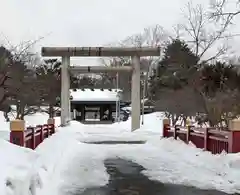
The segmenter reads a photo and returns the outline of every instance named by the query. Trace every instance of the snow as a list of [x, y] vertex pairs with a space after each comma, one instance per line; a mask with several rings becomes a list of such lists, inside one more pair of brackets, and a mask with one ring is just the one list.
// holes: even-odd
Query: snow
[[[84, 125], [72, 120], [70, 125], [63, 128], [59, 128], [57, 133], [47, 139], [37, 147], [35, 151], [18, 147], [9, 143], [4, 140], [0, 141], [0, 151], [3, 157], [1, 160], [2, 173], [0, 177], [0, 194], [7, 195], [17, 194], [20, 195], [30, 193], [28, 188], [35, 189], [37, 194], [53, 195], [70, 194], [76, 191], [89, 187], [102, 186], [108, 183], [108, 177], [103, 161], [107, 158], [120, 157], [137, 163], [147, 168], [143, 173], [151, 179], [169, 183], [187, 185], [205, 189], [215, 189], [230, 193], [240, 192], [240, 154], [228, 154], [214, 155], [196, 148], [192, 145], [186, 145], [185, 143], [171, 139], [165, 139], [161, 138], [162, 120], [164, 114], [158, 113], [153, 113], [144, 116], [145, 123], [140, 129], [130, 133], [131, 119], [125, 122], [116, 123], [112, 125]], [[144, 144], [124, 144], [120, 145], [92, 144], [83, 142], [104, 141], [108, 140], [141, 141], [148, 141]], [[32, 124], [38, 122], [37, 118], [43, 120], [38, 113], [34, 118], [30, 119]], [[6, 187], [6, 180], [10, 181], [11, 185]]]
[[122, 91], [118, 89], [107, 90], [105, 88], [104, 90], [98, 89], [94, 89], [94, 91], [90, 89], [86, 89], [82, 90], [80, 89], [76, 89], [78, 90], [70, 90], [71, 98], [72, 96], [72, 101], [118, 101], [120, 97], [118, 97], [118, 94]]
[[33, 151], [29, 149], [19, 147], [12, 144], [4, 140], [0, 140], [0, 153], [2, 157], [1, 159], [1, 163], [0, 186], [0, 195], [28, 195], [31, 190], [34, 190], [34, 186], [40, 184], [37, 169], [34, 168], [34, 161], [38, 158], [37, 154]]
[[[108, 183], [108, 175], [104, 167], [103, 161], [107, 158], [118, 157], [133, 161], [147, 168], [143, 173], [151, 179], [169, 183], [187, 185], [205, 189], [216, 189], [231, 193], [240, 191], [240, 181], [239, 183], [240, 166], [235, 165], [240, 159], [239, 154], [231, 155], [222, 154], [215, 156], [209, 153], [188, 145], [180, 141], [175, 141], [172, 139], [160, 139], [162, 125], [161, 120], [163, 116], [161, 113], [154, 113], [145, 116], [146, 123], [138, 130], [134, 132], [130, 132], [130, 120], [112, 125], [84, 125], [74, 121], [67, 127], [59, 129], [58, 133], [37, 148], [37, 152], [46, 160], [45, 165], [48, 171], [42, 172], [42, 178], [44, 174], [43, 188], [39, 190], [39, 194], [70, 194], [77, 190], [85, 189], [83, 188], [102, 186]], [[123, 140], [127, 141], [138, 140], [147, 141], [146, 144], [133, 145], [127, 144], [120, 145], [88, 144], [82, 142], [108, 141], [109, 140]], [[48, 147], [52, 147], [55, 152], [50, 151]]]
[[[39, 163], [42, 164], [39, 160], [39, 154], [32, 150], [14, 145], [8, 142], [9, 138], [9, 122], [5, 122], [5, 120], [2, 112], [0, 112], [0, 121], [1, 126], [0, 133], [0, 150], [1, 160], [0, 165], [1, 169], [0, 180], [0, 195], [28, 195], [32, 194], [33, 195], [36, 188], [41, 186], [41, 179], [38, 172], [39, 168]], [[29, 127], [29, 125], [34, 126], [38, 124], [42, 124], [47, 123], [48, 115], [43, 113], [37, 113], [30, 116], [26, 116], [26, 123]], [[56, 118], [58, 124], [60, 119]]]

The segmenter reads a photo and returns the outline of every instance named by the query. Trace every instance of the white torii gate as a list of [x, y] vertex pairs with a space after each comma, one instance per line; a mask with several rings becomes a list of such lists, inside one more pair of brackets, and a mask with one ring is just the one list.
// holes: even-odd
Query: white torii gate
[[[42, 47], [42, 56], [51, 57], [62, 57], [61, 80], [61, 125], [66, 126], [70, 118], [70, 77], [69, 72], [80, 73], [90, 73], [111, 72], [132, 71], [131, 102], [132, 109], [131, 120], [131, 126], [132, 132], [140, 127], [140, 101], [141, 103], [140, 94], [140, 56], [160, 56], [160, 47], [153, 48], [145, 47], [136, 48], [128, 47], [130, 48], [112, 47]], [[120, 66], [122, 67], [88, 66], [70, 66], [70, 57], [116, 57], [127, 56], [131, 57], [132, 63], [132, 67]]]

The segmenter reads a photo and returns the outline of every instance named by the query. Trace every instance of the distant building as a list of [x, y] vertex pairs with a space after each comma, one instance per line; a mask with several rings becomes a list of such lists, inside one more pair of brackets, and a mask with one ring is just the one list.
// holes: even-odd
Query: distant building
[[120, 110], [120, 107], [124, 106], [124, 102], [122, 102], [122, 90], [116, 89], [78, 89], [74, 90], [70, 90], [71, 98], [71, 110], [72, 118], [81, 122], [86, 123], [111, 123], [115, 121], [116, 112], [116, 108]]

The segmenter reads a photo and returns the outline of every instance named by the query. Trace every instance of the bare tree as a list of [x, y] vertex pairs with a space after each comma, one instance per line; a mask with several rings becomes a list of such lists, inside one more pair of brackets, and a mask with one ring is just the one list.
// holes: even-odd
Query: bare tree
[[10, 44], [9, 52], [10, 50], [14, 60], [19, 61], [21, 61], [26, 66], [29, 68], [36, 68], [40, 63], [41, 65], [41, 59], [37, 52], [34, 51], [34, 48], [35, 44], [45, 38], [46, 37], [42, 36], [38, 38], [39, 39], [24, 41], [20, 42], [19, 44], [15, 46]]
[[11, 91], [10, 89], [11, 97], [11, 103], [16, 106], [16, 118], [24, 119], [24, 116], [38, 112], [40, 106], [42, 102], [40, 94], [39, 85], [36, 78], [35, 69], [40, 61], [39, 56], [33, 50], [33, 45], [44, 37], [40, 37], [39, 39], [32, 41], [21, 42], [18, 46], [11, 46], [10, 50], [12, 58], [12, 66], [13, 70], [11, 70], [11, 78], [13, 78], [11, 85]]
[[8, 121], [9, 121], [8, 113], [12, 110], [11, 109], [9, 101], [8, 101], [11, 96], [10, 94], [10, 90], [9, 90], [11, 85], [8, 83], [14, 79], [10, 77], [10, 72], [13, 72], [12, 68], [11, 64], [12, 65], [11, 53], [5, 48], [4, 47], [0, 47], [0, 110], [4, 112], [5, 119]]
[[61, 62], [56, 59], [47, 59], [49, 60], [45, 60], [43, 64], [42, 64], [36, 68], [36, 83], [39, 87], [39, 94], [40, 98], [48, 108], [47, 110], [43, 109], [42, 111], [44, 111], [48, 113], [50, 118], [53, 118], [55, 114], [58, 110], [58, 106], [57, 105], [60, 99], [61, 89]]
[[[128, 37], [124, 40], [119, 43], [115, 44], [122, 47], [130, 47], [128, 46], [137, 47], [142, 47], [146, 46], [151, 47], [160, 47], [164, 48], [165, 44], [169, 41], [169, 35], [167, 31], [165, 31], [163, 27], [159, 25], [155, 25], [146, 28], [141, 32]], [[141, 71], [144, 72], [141, 83], [144, 83], [146, 90], [144, 91], [147, 91], [148, 84], [148, 80], [149, 76], [152, 72], [160, 58], [160, 56], [158, 57], [151, 57], [141, 58]], [[129, 66], [131, 62], [129, 57], [116, 57], [118, 58], [113, 58], [105, 60], [106, 59], [101, 60], [103, 65], [108, 66]], [[128, 92], [124, 92], [129, 95], [131, 88], [132, 87], [126, 87], [130, 84], [128, 80], [128, 85], [125, 86], [125, 90], [128, 90]], [[123, 78], [119, 77], [119, 80], [125, 79]]]
[[23, 120], [24, 116], [35, 113], [38, 109], [41, 103], [40, 96], [40, 92], [39, 87], [36, 80], [34, 71], [26, 68], [26, 67], [23, 63], [16, 61], [15, 62], [14, 67], [14, 71], [11, 71], [10, 76], [11, 78], [15, 78], [10, 82], [10, 89], [9, 87], [11, 105], [15, 105], [16, 107], [16, 118], [19, 119]]
[[210, 3], [212, 10], [211, 16], [217, 20], [222, 20], [232, 22], [236, 16], [238, 16], [240, 13], [240, 1], [238, 0], [228, 1], [230, 0], [211, 0]]
[[3, 48], [5, 47], [0, 47], [0, 110], [4, 111], [4, 115], [7, 120], [9, 120], [8, 114], [12, 111], [14, 111], [12, 105], [16, 105], [16, 117], [22, 119], [26, 115], [37, 111], [36, 105], [39, 106], [39, 90], [35, 90], [38, 88], [35, 76], [35, 67], [40, 61], [39, 56], [33, 51], [33, 47], [37, 41], [38, 42], [45, 37], [41, 37], [33, 41], [23, 42], [16, 46], [12, 46], [9, 42], [9, 49]]
[[[25, 81], [27, 80], [29, 71], [28, 72], [25, 66], [20, 60], [19, 56], [17, 56], [12, 52], [1, 46], [0, 51], [1, 55], [0, 56], [1, 61], [0, 66], [0, 88], [1, 94], [0, 107], [3, 112], [4, 110], [4, 115], [7, 121], [9, 119], [8, 115], [12, 109], [11, 105], [16, 105], [17, 117], [23, 119], [24, 115], [30, 113], [32, 109], [28, 106], [26, 107], [26, 105], [31, 105], [32, 97], [30, 98], [29, 99], [27, 104], [25, 100], [26, 98], [31, 96], [31, 86]], [[23, 107], [28, 109], [24, 111]], [[28, 89], [30, 91], [25, 91]]]
[[195, 55], [199, 57], [199, 63], [205, 63], [213, 60], [217, 60], [217, 59], [225, 54], [229, 48], [228, 40], [234, 36], [229, 32], [229, 26], [231, 22], [231, 18], [227, 18], [226, 20], [218, 20], [218, 21], [211, 19], [209, 14], [209, 10], [205, 8], [200, 4], [195, 5], [191, 2], [189, 2], [183, 11], [184, 19], [183, 23], [177, 25], [177, 36], [187, 42], [193, 50]]
[[[116, 45], [116, 46], [127, 47], [131, 46], [132, 47], [145, 47], [143, 46], [152, 47], [160, 47], [164, 48], [165, 44], [169, 41], [169, 32], [165, 31], [163, 27], [159, 25], [154, 25], [143, 29], [143, 31], [139, 33], [135, 34], [134, 34], [119, 42], [114, 44], [109, 45], [111, 46]], [[106, 66], [123, 65], [127, 64], [130, 65], [130, 58], [128, 57], [117, 57], [115, 58], [101, 59], [102, 64]], [[148, 65], [155, 61], [159, 59], [159, 57], [146, 57], [147, 61], [149, 64]], [[143, 66], [148, 67], [144, 63]]]

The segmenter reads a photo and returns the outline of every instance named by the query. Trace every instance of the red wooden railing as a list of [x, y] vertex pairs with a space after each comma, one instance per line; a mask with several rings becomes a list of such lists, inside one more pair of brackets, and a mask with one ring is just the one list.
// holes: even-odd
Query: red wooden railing
[[192, 142], [197, 148], [201, 148], [208, 151], [212, 152], [214, 154], [218, 154], [224, 151], [228, 152], [229, 153], [235, 153], [240, 152], [240, 131], [225, 131], [227, 130], [221, 131], [216, 128], [206, 128], [188, 127], [184, 127], [178, 126], [172, 127], [166, 124], [164, 125], [163, 126], [163, 137], [172, 137], [176, 140], [178, 138], [186, 143]]
[[27, 127], [25, 131], [11, 131], [10, 134], [10, 142], [19, 146], [26, 147], [31, 149], [35, 149], [42, 141], [50, 136], [55, 133], [55, 125], [53, 124], [45, 124], [43, 125], [39, 125], [35, 127]]

